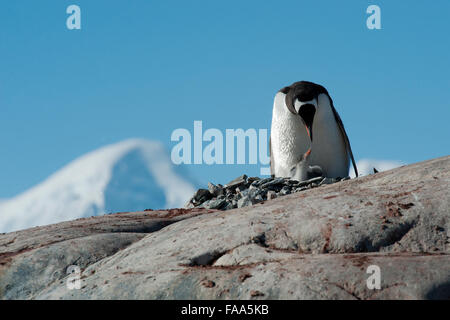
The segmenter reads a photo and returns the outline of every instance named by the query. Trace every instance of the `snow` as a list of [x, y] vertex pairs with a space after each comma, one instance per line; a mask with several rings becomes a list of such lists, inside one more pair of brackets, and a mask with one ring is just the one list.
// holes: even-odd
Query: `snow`
[[[402, 162], [394, 160], [387, 160], [367, 159], [362, 159], [356, 162], [358, 170], [360, 176], [366, 175], [374, 173], [373, 168], [375, 168], [380, 172], [389, 170], [406, 164]], [[355, 175], [352, 166], [350, 169], [350, 177], [354, 179]]]
[[181, 207], [196, 190], [196, 184], [182, 172], [182, 168], [173, 165], [167, 152], [161, 143], [142, 139], [131, 139], [103, 147], [79, 157], [38, 185], [13, 198], [0, 203], [0, 232], [8, 232], [21, 229], [84, 217], [88, 217], [112, 212]]

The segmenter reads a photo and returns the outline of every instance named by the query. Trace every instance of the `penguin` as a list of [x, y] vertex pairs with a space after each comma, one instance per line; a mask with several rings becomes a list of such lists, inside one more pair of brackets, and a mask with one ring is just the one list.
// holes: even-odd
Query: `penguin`
[[276, 177], [294, 178], [304, 180], [311, 175], [306, 172], [311, 171], [311, 167], [319, 168], [322, 176], [332, 178], [347, 177], [349, 172], [349, 163], [351, 159], [356, 177], [358, 173], [348, 137], [341, 119], [335, 108], [328, 92], [323, 86], [307, 81], [299, 81], [278, 91], [274, 100], [270, 139], [270, 158], [271, 176]]

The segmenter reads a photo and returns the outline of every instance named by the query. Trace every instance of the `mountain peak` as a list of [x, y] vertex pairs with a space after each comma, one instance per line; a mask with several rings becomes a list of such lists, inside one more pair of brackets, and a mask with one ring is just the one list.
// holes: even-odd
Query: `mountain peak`
[[100, 215], [105, 213], [122, 211], [182, 207], [195, 190], [195, 184], [182, 172], [182, 168], [173, 165], [166, 149], [160, 142], [141, 139], [129, 139], [117, 143], [105, 146], [90, 152], [74, 160], [50, 176], [43, 182], [19, 195], [0, 204], [0, 232], [11, 231], [28, 227], [58, 222], [71, 219]]

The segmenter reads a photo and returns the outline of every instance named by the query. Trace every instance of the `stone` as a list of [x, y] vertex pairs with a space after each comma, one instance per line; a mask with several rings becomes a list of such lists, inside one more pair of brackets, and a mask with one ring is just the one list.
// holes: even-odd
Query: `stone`
[[291, 193], [291, 189], [287, 186], [284, 186], [280, 191], [279, 193], [282, 195], [286, 195]]
[[294, 189], [294, 192], [300, 192], [311, 188], [304, 186], [306, 187], [301, 187]]
[[247, 179], [247, 183], [250, 184], [251, 184], [256, 181], [260, 180], [260, 178], [258, 177], [248, 177]]
[[237, 187], [238, 187], [246, 183], [247, 177], [247, 175], [243, 174], [245, 175], [240, 176], [231, 181], [227, 184], [225, 186], [226, 189], [233, 190]]
[[249, 196], [245, 196], [243, 197], [237, 201], [237, 207], [240, 208], [251, 205], [253, 204]]
[[285, 181], [285, 179], [283, 178], [276, 178], [272, 180], [264, 183], [264, 184], [261, 185], [261, 188], [273, 188], [282, 185]]
[[209, 182], [208, 185], [208, 189], [210, 193], [211, 193], [213, 197], [217, 197], [224, 194], [223, 188], [220, 187], [213, 184], [214, 183]]
[[331, 178], [325, 177], [327, 178], [323, 178], [323, 179], [319, 184], [319, 186], [326, 184], [331, 184], [337, 182], [332, 178]]
[[214, 196], [206, 189], [199, 189], [194, 195], [192, 198], [192, 200], [190, 202], [194, 204], [196, 206], [212, 198]]
[[261, 179], [253, 182], [252, 183], [253, 186], [258, 187], [264, 184], [273, 180], [273, 178], [263, 178], [265, 179]]
[[239, 192], [239, 195], [242, 197], [246, 196], [254, 189], [246, 189], [244, 190]]
[[226, 199], [217, 199], [215, 200], [211, 199], [213, 200], [209, 200], [200, 206], [207, 208], [208, 209], [220, 209], [225, 206], [226, 206], [227, 202]]
[[252, 204], [259, 203], [263, 201], [264, 200], [262, 196], [259, 194], [257, 195], [253, 198]]
[[230, 210], [236, 208], [237, 208], [237, 202], [233, 201], [234, 202], [227, 202], [225, 206], [224, 208], [223, 206], [223, 210]]
[[277, 196], [275, 191], [270, 190], [270, 191], [267, 192], [267, 200], [275, 199]]

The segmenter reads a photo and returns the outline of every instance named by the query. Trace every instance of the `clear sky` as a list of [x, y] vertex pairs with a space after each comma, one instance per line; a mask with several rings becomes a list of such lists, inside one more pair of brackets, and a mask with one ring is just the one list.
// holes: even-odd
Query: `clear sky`
[[[78, 156], [107, 144], [134, 137], [160, 140], [170, 149], [175, 145], [169, 138], [175, 128], [193, 129], [193, 120], [202, 120], [204, 129], [211, 128], [269, 128], [274, 95], [280, 88], [299, 80], [315, 81], [327, 88], [345, 125], [357, 160], [365, 158], [395, 160], [411, 163], [450, 154], [450, 58], [450, 1], [280, 1], [195, 1], [25, 0], [0, 2], [0, 198], [11, 197], [40, 182]], [[260, 166], [216, 165], [191, 166], [191, 172], [203, 182], [210, 180], [223, 183], [244, 172], [257, 175]], [[71, 3], [81, 7], [81, 30], [68, 30], [66, 9]], [[381, 30], [368, 30], [366, 9], [371, 3], [381, 7]]]

